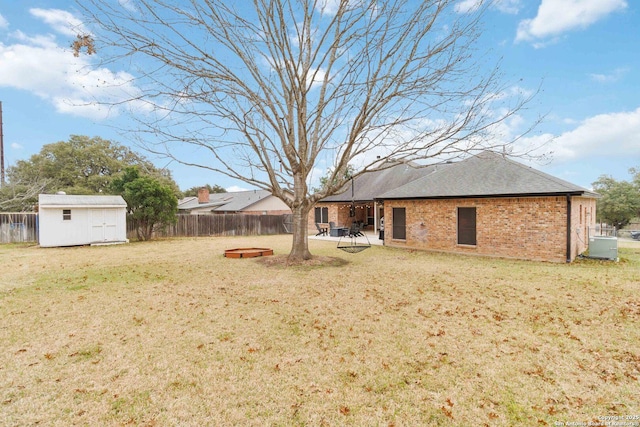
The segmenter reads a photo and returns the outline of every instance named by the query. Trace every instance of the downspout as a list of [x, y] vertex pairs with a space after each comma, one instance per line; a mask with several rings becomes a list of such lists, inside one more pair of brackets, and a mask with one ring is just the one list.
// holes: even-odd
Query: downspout
[[377, 234], [378, 220], [377, 215], [378, 217], [378, 204], [376, 200], [374, 198], [374, 205], [373, 209], [374, 215], [374, 228], [373, 230], [374, 234]]
[[571, 230], [572, 226], [571, 221], [571, 212], [572, 210], [571, 197], [568, 193], [566, 196], [567, 204], [567, 225], [566, 248], [566, 262], [569, 263], [571, 262]]

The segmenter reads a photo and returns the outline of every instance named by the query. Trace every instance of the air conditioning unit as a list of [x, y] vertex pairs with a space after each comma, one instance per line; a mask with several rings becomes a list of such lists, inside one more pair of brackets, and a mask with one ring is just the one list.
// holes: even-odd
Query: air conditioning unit
[[589, 238], [589, 258], [594, 258], [612, 260], [617, 260], [618, 256], [618, 244], [617, 237], [613, 236], [594, 236]]

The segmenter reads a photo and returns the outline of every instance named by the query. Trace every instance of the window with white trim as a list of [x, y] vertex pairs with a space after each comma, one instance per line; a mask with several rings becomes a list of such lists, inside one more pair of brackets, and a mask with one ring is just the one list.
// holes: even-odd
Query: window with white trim
[[329, 222], [328, 217], [328, 207], [316, 207], [315, 210], [315, 222], [318, 223], [327, 223]]

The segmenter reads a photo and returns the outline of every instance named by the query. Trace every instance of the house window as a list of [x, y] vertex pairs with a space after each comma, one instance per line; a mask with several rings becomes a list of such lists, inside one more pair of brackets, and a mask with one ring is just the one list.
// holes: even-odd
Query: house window
[[580, 210], [579, 208], [580, 216], [580, 224], [584, 223], [583, 222], [583, 215], [582, 204], [580, 204]]
[[458, 210], [458, 223], [457, 227], [458, 231], [458, 244], [463, 245], [476, 245], [476, 208], [460, 207]]
[[329, 222], [328, 217], [328, 207], [316, 207], [315, 210], [315, 222], [318, 223], [327, 223]]
[[392, 225], [392, 239], [406, 240], [406, 212], [405, 208], [393, 208], [392, 211], [393, 216], [392, 217], [393, 224]]
[[67, 209], [63, 210], [63, 220], [71, 220], [71, 211], [70, 209]]

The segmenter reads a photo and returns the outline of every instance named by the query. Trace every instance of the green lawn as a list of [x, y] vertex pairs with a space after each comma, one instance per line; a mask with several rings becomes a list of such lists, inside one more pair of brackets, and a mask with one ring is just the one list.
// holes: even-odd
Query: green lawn
[[[287, 267], [276, 261], [289, 251], [291, 236], [180, 239], [115, 246], [42, 249], [36, 246], [0, 245], [0, 425], [270, 425], [525, 426], [597, 421], [599, 417], [640, 415], [640, 248], [620, 248], [620, 263], [585, 260], [568, 265], [451, 255], [377, 247], [352, 255], [338, 251], [332, 242], [310, 241], [311, 250], [323, 261]], [[277, 256], [260, 259], [227, 259], [222, 256], [224, 249], [245, 246], [272, 247]]]

